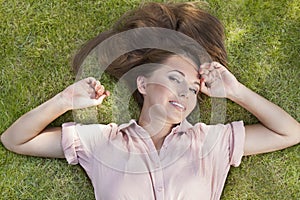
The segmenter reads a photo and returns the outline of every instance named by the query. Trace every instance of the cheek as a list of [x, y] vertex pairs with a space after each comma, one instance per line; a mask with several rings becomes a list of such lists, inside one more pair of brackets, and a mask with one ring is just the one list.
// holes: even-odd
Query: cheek
[[190, 97], [188, 102], [189, 104], [189, 110], [192, 111], [196, 106], [197, 101], [197, 97], [195, 96], [191, 97]]
[[175, 85], [172, 81], [171, 83], [170, 80], [166, 77], [160, 77], [160, 75], [157, 75], [157, 77], [151, 81], [153, 85], [154, 85], [162, 91], [167, 92], [174, 94], [176, 94], [176, 89], [178, 86], [179, 85]]
[[175, 91], [170, 90], [170, 88], [164, 86], [160, 86], [158, 87], [157, 88], [156, 93], [157, 93], [159, 98], [161, 98], [161, 100], [165, 99], [174, 98], [175, 93], [173, 92]]
[[158, 102], [164, 99], [169, 98], [173, 95], [175, 94], [167, 87], [157, 84], [154, 84], [149, 87], [148, 88], [146, 93], [151, 96], [151, 98], [154, 102]]

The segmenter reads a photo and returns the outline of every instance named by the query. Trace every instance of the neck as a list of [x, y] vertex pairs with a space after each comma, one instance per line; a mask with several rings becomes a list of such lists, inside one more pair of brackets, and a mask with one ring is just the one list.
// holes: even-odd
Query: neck
[[146, 130], [149, 134], [157, 150], [159, 150], [161, 147], [163, 143], [165, 138], [171, 131], [174, 125], [169, 123], [167, 123], [166, 119], [164, 119], [153, 117], [150, 118], [150, 117], [147, 113], [142, 111], [140, 116], [139, 119], [138, 124]]

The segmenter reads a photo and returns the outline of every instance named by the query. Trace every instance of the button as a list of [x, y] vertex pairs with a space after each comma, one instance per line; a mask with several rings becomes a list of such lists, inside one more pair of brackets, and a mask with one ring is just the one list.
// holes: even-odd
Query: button
[[157, 186], [157, 191], [160, 192], [164, 189], [162, 188], [164, 187], [160, 186], [158, 188]]
[[156, 162], [155, 166], [157, 167], [155, 168], [160, 168], [160, 163], [158, 162]]

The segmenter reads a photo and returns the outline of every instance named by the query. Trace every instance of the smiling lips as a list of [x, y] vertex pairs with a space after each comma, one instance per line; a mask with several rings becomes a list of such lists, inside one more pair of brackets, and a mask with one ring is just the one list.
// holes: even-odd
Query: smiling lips
[[175, 101], [169, 101], [169, 103], [173, 105], [175, 107], [181, 111], [185, 111], [186, 109], [187, 108], [183, 105]]

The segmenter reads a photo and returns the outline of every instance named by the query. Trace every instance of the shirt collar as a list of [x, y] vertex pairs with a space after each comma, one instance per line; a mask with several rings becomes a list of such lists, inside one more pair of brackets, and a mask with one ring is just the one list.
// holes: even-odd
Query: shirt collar
[[[133, 128], [135, 130], [143, 132], [147, 132], [143, 129], [144, 128], [140, 126], [135, 119], [131, 119], [128, 123], [126, 123], [119, 125], [118, 130], [118, 132], [127, 130]], [[172, 128], [171, 133], [174, 133], [172, 134], [187, 132], [188, 129], [193, 127], [185, 118], [181, 123]]]

